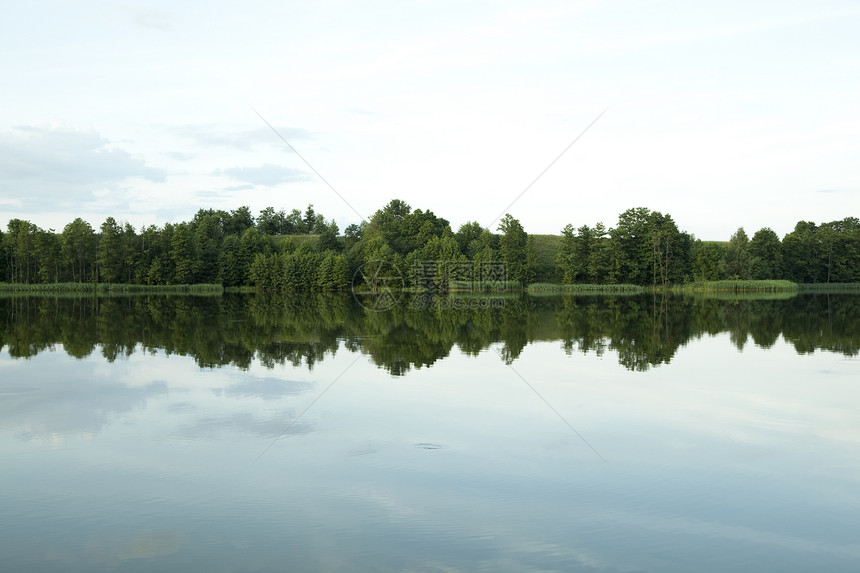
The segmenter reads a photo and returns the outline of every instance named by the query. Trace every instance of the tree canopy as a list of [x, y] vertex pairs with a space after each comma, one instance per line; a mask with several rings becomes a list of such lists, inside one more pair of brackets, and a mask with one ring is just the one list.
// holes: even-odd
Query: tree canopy
[[303, 211], [265, 208], [255, 218], [246, 205], [231, 211], [201, 209], [188, 221], [134, 229], [130, 224], [108, 216], [97, 228], [77, 217], [58, 233], [21, 219], [9, 220], [5, 233], [0, 229], [0, 283], [104, 283], [158, 285], [217, 283], [228, 287], [248, 285], [265, 290], [343, 290], [363, 265], [401, 276], [407, 286], [428, 276], [417, 277], [415, 269], [431, 268], [438, 284], [453, 276], [452, 269], [473, 268], [472, 281], [488, 278], [488, 265], [501, 265], [506, 279], [517, 283], [548, 282], [666, 286], [700, 280], [743, 279], [785, 279], [800, 283], [860, 282], [860, 221], [854, 217], [821, 224], [802, 220], [782, 240], [767, 226], [750, 235], [741, 227], [725, 242], [704, 242], [679, 229], [671, 215], [637, 206], [621, 213], [615, 226], [567, 224], [558, 236], [530, 235], [518, 219], [507, 213], [494, 231], [468, 221], [454, 233], [448, 221], [429, 210], [415, 209], [403, 200], [393, 199], [366, 221], [347, 225], [342, 235], [339, 226], [309, 205]]

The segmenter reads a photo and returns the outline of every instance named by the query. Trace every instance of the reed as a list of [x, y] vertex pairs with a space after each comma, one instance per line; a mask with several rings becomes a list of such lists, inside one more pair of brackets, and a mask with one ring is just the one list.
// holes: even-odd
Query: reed
[[517, 281], [489, 280], [480, 281], [482, 280], [471, 281], [457, 280], [451, 280], [448, 284], [449, 291], [485, 292], [494, 292], [516, 290], [520, 290], [523, 286]]
[[544, 283], [533, 283], [528, 286], [527, 292], [530, 294], [550, 294], [563, 293], [586, 294], [639, 294], [646, 291], [641, 286], [629, 284], [566, 284]]
[[673, 293], [697, 299], [729, 301], [742, 301], [785, 300], [793, 298], [797, 296], [799, 291], [772, 291], [768, 292], [764, 291], [675, 291]]
[[720, 281], [705, 281], [685, 284], [672, 287], [672, 291], [685, 293], [692, 292], [726, 292], [730, 293], [747, 292], [798, 292], [798, 285], [793, 282], [785, 280], [722, 280]]
[[255, 294], [257, 292], [257, 288], [254, 286], [235, 286], [233, 287], [224, 287], [224, 292], [227, 293], [251, 294]]
[[145, 294], [149, 293], [170, 294], [188, 294], [205, 295], [221, 294], [224, 290], [221, 284], [160, 285], [116, 284], [94, 283], [57, 283], [35, 284], [11, 283], [0, 283], [0, 293], [7, 294], [95, 294], [99, 295], [118, 294]]
[[798, 284], [798, 291], [802, 293], [820, 293], [843, 294], [855, 294], [860, 293], [860, 283], [821, 283], [803, 284]]

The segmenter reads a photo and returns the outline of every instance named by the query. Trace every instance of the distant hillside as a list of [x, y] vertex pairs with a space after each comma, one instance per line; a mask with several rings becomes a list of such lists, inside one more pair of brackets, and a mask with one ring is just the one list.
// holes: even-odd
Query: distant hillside
[[533, 239], [538, 261], [538, 267], [536, 273], [535, 282], [541, 282], [558, 283], [562, 281], [555, 264], [555, 259], [561, 239], [561, 235], [539, 234], [534, 235], [530, 235]]

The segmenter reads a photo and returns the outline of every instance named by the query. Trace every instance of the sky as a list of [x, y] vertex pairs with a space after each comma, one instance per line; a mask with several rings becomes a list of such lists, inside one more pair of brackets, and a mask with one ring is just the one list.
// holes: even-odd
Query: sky
[[305, 209], [308, 204], [344, 229], [397, 198], [449, 220], [455, 230], [469, 220], [496, 230], [498, 216], [509, 211], [531, 233], [558, 233], [566, 224], [614, 226], [624, 209], [644, 207], [672, 215], [679, 227], [704, 240], [726, 240], [742, 225], [750, 236], [766, 225], [783, 237], [799, 220], [822, 222], [860, 216], [860, 6], [856, 0], [593, 1], [332, 1], [154, 2], [2, 0], [0, 25], [0, 227], [15, 217], [58, 231], [78, 216], [98, 227], [109, 216], [137, 227], [189, 220], [200, 208]]

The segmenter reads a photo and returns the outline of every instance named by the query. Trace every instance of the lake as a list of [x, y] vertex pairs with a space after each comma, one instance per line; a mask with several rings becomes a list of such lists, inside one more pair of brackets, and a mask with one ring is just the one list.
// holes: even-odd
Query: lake
[[405, 300], [389, 309], [347, 295], [287, 297], [227, 294], [213, 297], [0, 297], [0, 560], [5, 571], [234, 571], [371, 572], [536, 571], [667, 572], [858, 571], [860, 561], [860, 296], [804, 295], [763, 299], [665, 296], [449, 298], [420, 306]]

